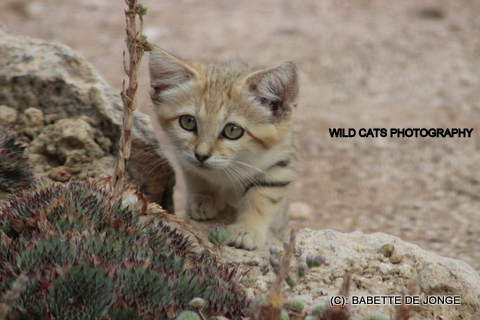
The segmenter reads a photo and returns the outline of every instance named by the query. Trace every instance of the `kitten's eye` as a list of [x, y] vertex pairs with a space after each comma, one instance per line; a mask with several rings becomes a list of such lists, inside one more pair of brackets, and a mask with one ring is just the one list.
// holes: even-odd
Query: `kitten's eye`
[[188, 115], [183, 115], [179, 117], [179, 123], [182, 128], [188, 131], [195, 131], [197, 127], [196, 123], [196, 119], [192, 116]]
[[244, 133], [244, 129], [238, 126], [231, 123], [230, 123], [226, 125], [223, 131], [223, 135], [227, 138], [231, 140], [235, 140], [240, 138], [243, 134]]

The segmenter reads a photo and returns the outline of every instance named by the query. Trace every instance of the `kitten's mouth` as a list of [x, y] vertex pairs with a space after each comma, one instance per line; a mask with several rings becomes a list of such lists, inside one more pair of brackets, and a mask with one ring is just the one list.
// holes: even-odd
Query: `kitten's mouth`
[[199, 162], [196, 162], [194, 163], [196, 167], [201, 169], [208, 170], [212, 168], [212, 167], [207, 164]]

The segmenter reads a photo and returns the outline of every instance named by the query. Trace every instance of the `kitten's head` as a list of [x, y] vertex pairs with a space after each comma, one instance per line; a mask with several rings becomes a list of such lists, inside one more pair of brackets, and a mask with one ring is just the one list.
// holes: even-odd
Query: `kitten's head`
[[298, 78], [294, 64], [287, 62], [274, 67], [255, 71], [238, 61], [224, 64], [211, 64], [182, 60], [156, 47], [151, 53], [149, 64], [152, 90], [151, 95], [160, 123], [177, 150], [177, 157], [184, 168], [207, 172], [213, 169], [227, 169], [231, 166], [242, 162], [252, 166], [257, 166], [256, 159], [263, 154], [274, 147], [290, 133], [293, 115], [298, 101]]

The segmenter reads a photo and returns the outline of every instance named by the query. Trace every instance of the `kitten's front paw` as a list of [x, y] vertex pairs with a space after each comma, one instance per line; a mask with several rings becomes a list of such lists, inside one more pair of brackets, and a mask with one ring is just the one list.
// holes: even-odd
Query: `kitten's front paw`
[[213, 197], [209, 195], [201, 194], [197, 194], [190, 197], [188, 214], [192, 219], [199, 220], [206, 220], [211, 219], [217, 216], [219, 212], [223, 209], [223, 206]]
[[238, 248], [249, 250], [255, 250], [258, 246], [263, 244], [265, 240], [261, 233], [257, 231], [249, 229], [242, 225], [238, 224], [233, 224], [228, 227], [227, 230], [230, 235], [230, 240], [229, 245]]

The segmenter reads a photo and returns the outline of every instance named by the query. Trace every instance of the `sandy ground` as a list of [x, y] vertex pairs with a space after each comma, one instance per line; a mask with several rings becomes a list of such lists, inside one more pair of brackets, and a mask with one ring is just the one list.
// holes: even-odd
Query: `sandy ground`
[[[341, 231], [383, 232], [394, 235], [444, 256], [466, 261], [479, 271], [480, 265], [480, 99], [480, 0], [406, 0], [396, 1], [374, 0], [260, 0], [223, 1], [219, 0], [143, 0], [149, 11], [145, 19], [145, 33], [151, 42], [186, 58], [213, 60], [240, 58], [253, 64], [268, 65], [290, 60], [298, 64], [301, 80], [301, 102], [297, 115], [302, 144], [302, 172], [293, 189], [293, 227], [329, 228]], [[113, 87], [120, 88], [123, 77], [122, 54], [124, 47], [124, 2], [108, 0], [1, 0], [0, 5], [0, 20], [13, 32], [69, 45], [92, 63]], [[358, 137], [359, 128], [429, 128], [474, 128], [471, 138], [438, 138]], [[148, 75], [145, 62], [141, 71], [140, 109], [149, 112]], [[357, 136], [353, 138], [331, 138], [328, 128], [357, 128]], [[175, 197], [178, 212], [182, 212], [183, 184], [179, 181]]]

